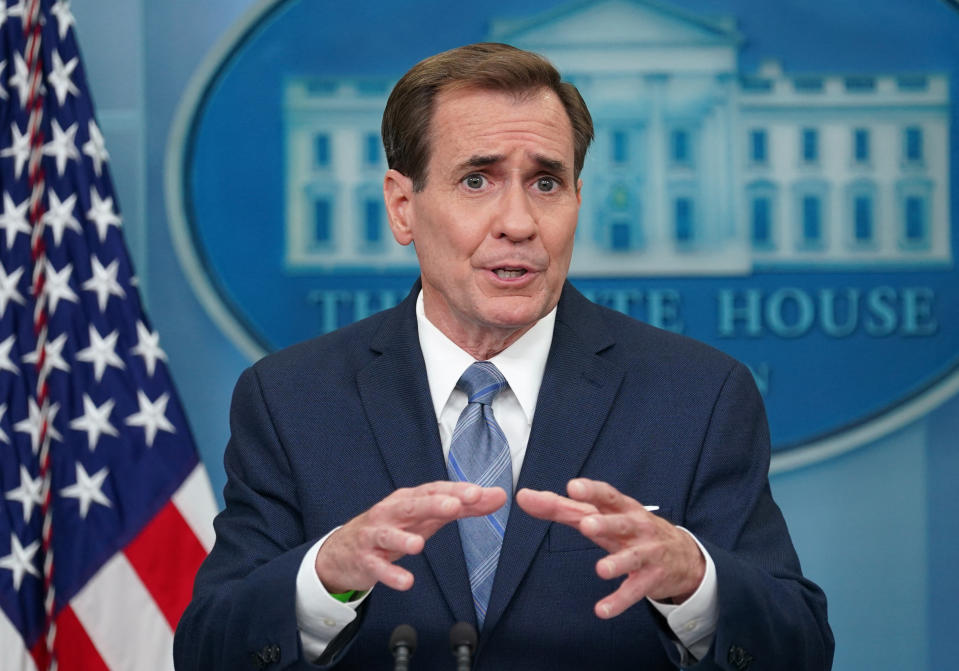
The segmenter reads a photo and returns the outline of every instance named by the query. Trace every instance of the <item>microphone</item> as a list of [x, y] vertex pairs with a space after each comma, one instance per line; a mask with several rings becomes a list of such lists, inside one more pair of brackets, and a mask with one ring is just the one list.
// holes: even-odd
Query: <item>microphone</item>
[[472, 664], [472, 656], [477, 644], [477, 633], [475, 628], [471, 624], [464, 622], [457, 622], [452, 627], [450, 631], [450, 643], [453, 656], [456, 658], [456, 667], [457, 671], [470, 671]]
[[417, 635], [415, 629], [411, 626], [407, 624], [400, 624], [393, 631], [389, 643], [389, 647], [394, 658], [394, 671], [409, 671], [409, 663], [417, 644]]

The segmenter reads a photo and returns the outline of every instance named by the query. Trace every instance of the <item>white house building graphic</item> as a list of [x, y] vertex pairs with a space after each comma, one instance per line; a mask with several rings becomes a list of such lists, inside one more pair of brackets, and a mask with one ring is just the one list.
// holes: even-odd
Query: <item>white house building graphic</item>
[[[905, 269], [951, 266], [949, 175], [949, 95], [947, 74], [931, 72], [895, 72], [865, 75], [852, 72], [788, 72], [771, 60], [754, 73], [740, 73], [737, 56], [743, 39], [732, 19], [705, 19], [657, 2], [638, 0], [596, 0], [519, 21], [494, 23], [488, 37], [545, 54], [580, 89], [593, 115], [597, 137], [584, 170], [584, 197], [571, 273], [575, 276], [746, 275], [756, 270]], [[367, 269], [410, 270], [416, 263], [411, 249], [396, 245], [389, 234], [380, 192], [385, 163], [379, 135], [380, 116], [393, 81], [302, 77], [286, 81], [284, 103], [286, 155], [286, 266], [289, 271]]]

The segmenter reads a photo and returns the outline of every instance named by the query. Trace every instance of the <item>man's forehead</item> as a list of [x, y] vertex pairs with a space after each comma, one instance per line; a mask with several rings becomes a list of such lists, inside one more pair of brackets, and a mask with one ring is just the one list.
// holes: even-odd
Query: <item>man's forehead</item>
[[544, 168], [555, 170], [566, 168], [573, 158], [573, 139], [572, 126], [565, 109], [553, 91], [547, 88], [541, 88], [517, 92], [471, 88], [460, 88], [442, 91], [436, 96], [430, 127], [431, 154], [443, 153], [456, 164], [465, 167], [482, 167], [492, 165], [506, 159], [501, 145], [511, 139], [524, 139], [530, 146], [524, 153], [524, 157]]

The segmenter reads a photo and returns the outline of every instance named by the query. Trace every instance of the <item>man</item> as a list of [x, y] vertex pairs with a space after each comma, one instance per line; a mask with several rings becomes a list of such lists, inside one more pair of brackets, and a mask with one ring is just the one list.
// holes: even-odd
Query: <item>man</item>
[[384, 112], [383, 135], [389, 164], [383, 190], [393, 235], [400, 244], [415, 244], [422, 277], [404, 303], [367, 320], [268, 357], [243, 374], [236, 388], [227, 456], [226, 510], [216, 519], [217, 543], [197, 576], [194, 598], [177, 631], [175, 658], [181, 669], [311, 668], [314, 664], [346, 669], [390, 668], [387, 640], [396, 624], [411, 623], [420, 634], [413, 668], [450, 668], [447, 631], [459, 619], [480, 625], [476, 669], [670, 669], [698, 664], [700, 668], [826, 669], [834, 648], [822, 591], [803, 578], [781, 514], [770, 496], [767, 477], [769, 450], [763, 407], [747, 369], [715, 350], [591, 304], [566, 282], [582, 192], [579, 176], [592, 134], [591, 118], [578, 93], [541, 57], [503, 45], [481, 43], [440, 54], [418, 64], [396, 85]]

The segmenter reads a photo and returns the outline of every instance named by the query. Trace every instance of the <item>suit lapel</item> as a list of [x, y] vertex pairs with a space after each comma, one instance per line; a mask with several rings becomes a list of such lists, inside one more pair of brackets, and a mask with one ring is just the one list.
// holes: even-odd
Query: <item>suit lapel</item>
[[[357, 373], [358, 390], [379, 450], [394, 487], [412, 487], [429, 482], [448, 479], [416, 328], [415, 303], [419, 288], [418, 282], [410, 295], [388, 318], [371, 341], [371, 348], [382, 353]], [[475, 622], [466, 566], [457, 525], [448, 523], [426, 542], [424, 554], [456, 620]]]
[[[595, 307], [568, 284], [560, 302], [551, 348], [537, 405], [529, 442], [517, 486], [565, 493], [566, 482], [578, 475], [608, 414], [623, 376], [620, 367], [599, 356], [600, 352], [613, 344]], [[517, 506], [513, 506], [507, 528], [484, 627], [483, 639], [491, 632], [509, 603], [545, 536], [549, 523], [529, 516]]]

